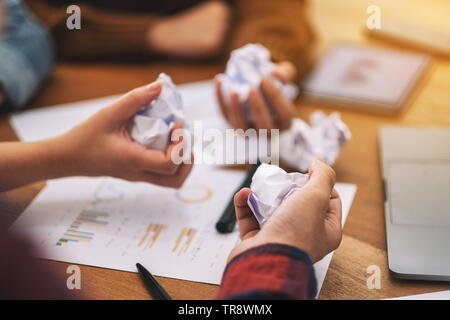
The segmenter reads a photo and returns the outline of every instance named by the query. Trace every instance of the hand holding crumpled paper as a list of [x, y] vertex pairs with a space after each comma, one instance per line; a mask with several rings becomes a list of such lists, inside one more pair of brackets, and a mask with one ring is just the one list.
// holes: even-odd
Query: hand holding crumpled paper
[[334, 113], [327, 117], [323, 112], [317, 111], [311, 115], [311, 126], [297, 118], [293, 120], [290, 129], [280, 134], [280, 157], [286, 164], [303, 172], [306, 172], [313, 158], [319, 156], [330, 166], [334, 163], [338, 156], [343, 145], [351, 138], [351, 134], [346, 125], [342, 122], [338, 113]]
[[249, 92], [252, 88], [259, 88], [263, 77], [270, 77], [276, 86], [288, 100], [294, 100], [298, 94], [298, 89], [293, 83], [284, 83], [272, 75], [275, 65], [270, 59], [270, 52], [263, 46], [259, 44], [248, 44], [233, 51], [229, 60], [228, 60], [225, 74], [219, 76], [222, 83], [222, 95], [224, 100], [228, 102], [231, 92], [236, 92], [239, 96], [241, 102], [245, 105], [247, 101]]
[[251, 187], [252, 193], [250, 194], [247, 202], [250, 208], [253, 212], [260, 225], [263, 225], [281, 203], [296, 190], [304, 186], [309, 179], [309, 175], [298, 173], [287, 173], [282, 169], [277, 166], [263, 163], [257, 169], [252, 179]]
[[[330, 166], [334, 163], [344, 143], [351, 138], [350, 132], [337, 113], [327, 117], [321, 112], [313, 113], [311, 126], [299, 119], [293, 119], [290, 129], [281, 132], [280, 139], [280, 156], [288, 165], [301, 171], [306, 172], [310, 163], [314, 157], [319, 156]], [[249, 90], [259, 88], [263, 77], [269, 76], [275, 85], [286, 99], [294, 100], [298, 93], [297, 87], [291, 83], [284, 83], [272, 75], [275, 65], [270, 60], [270, 52], [260, 44], [249, 44], [241, 48], [233, 51], [227, 64], [226, 73], [220, 76], [221, 84], [221, 93], [224, 101], [229, 100], [230, 92], [236, 92], [244, 108], [245, 116], [248, 121], [252, 121], [248, 102]]]
[[184, 116], [182, 98], [176, 87], [168, 75], [161, 73], [158, 78], [162, 85], [162, 90], [158, 98], [148, 106], [142, 109], [136, 114], [128, 127], [129, 133], [132, 139], [150, 149], [165, 151], [170, 143], [170, 136], [171, 130], [175, 123], [180, 122], [184, 122]]

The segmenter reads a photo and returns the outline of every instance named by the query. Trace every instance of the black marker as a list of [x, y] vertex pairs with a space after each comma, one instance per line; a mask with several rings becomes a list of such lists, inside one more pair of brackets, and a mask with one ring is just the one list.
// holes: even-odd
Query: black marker
[[148, 270], [139, 263], [135, 263], [138, 270], [145, 285], [155, 300], [171, 300], [171, 297], [169, 295], [159, 283]]
[[250, 187], [252, 180], [253, 175], [261, 163], [258, 159], [257, 164], [253, 165], [248, 172], [245, 179], [239, 188], [235, 191], [223, 213], [220, 218], [216, 224], [216, 230], [220, 233], [231, 233], [234, 229], [236, 222], [236, 217], [234, 205], [234, 195], [241, 189], [245, 187]]

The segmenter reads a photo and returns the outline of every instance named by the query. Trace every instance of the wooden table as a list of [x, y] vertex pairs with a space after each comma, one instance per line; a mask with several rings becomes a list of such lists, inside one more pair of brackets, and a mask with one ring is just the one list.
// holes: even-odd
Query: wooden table
[[[450, 60], [436, 59], [434, 67], [425, 85], [406, 112], [397, 117], [386, 117], [339, 109], [343, 119], [349, 126], [353, 134], [353, 138], [343, 151], [335, 166], [339, 182], [357, 183], [358, 191], [345, 225], [342, 245], [336, 250], [320, 294], [319, 299], [377, 299], [450, 289], [450, 284], [442, 283], [402, 281], [390, 277], [387, 262], [382, 187], [378, 146], [378, 131], [381, 125], [450, 125]], [[193, 64], [166, 62], [141, 65], [79, 65], [61, 64], [56, 67], [50, 82], [30, 107], [35, 108], [120, 93], [149, 82], [162, 71], [172, 75], [176, 83], [210, 79], [224, 68], [224, 64]], [[367, 18], [366, 9], [373, 2], [362, 0], [321, 0], [313, 2], [311, 16], [320, 36], [317, 52], [321, 53], [334, 42], [341, 41], [375, 44], [374, 40], [367, 39], [362, 32]], [[149, 299], [148, 295], [137, 274], [85, 266], [81, 266], [82, 282], [82, 293], [85, 297], [99, 299]], [[382, 8], [382, 18], [396, 16], [450, 31], [450, 3], [445, 0], [404, 0], [400, 1], [378, 0], [377, 4]], [[18, 216], [45, 184], [39, 183], [0, 194], [0, 207], [4, 213], [4, 217], [11, 222]], [[175, 299], [209, 299], [214, 297], [218, 290], [217, 286], [159, 277], [160, 282]], [[381, 270], [381, 290], [369, 290], [366, 285], [367, 277], [366, 270], [369, 265], [378, 265]], [[18, 140], [4, 115], [0, 120], [0, 141]], [[304, 118], [318, 108], [301, 101], [298, 104], [298, 115]], [[56, 274], [65, 278], [68, 264], [48, 261]], [[328, 113], [334, 108], [320, 107]]]

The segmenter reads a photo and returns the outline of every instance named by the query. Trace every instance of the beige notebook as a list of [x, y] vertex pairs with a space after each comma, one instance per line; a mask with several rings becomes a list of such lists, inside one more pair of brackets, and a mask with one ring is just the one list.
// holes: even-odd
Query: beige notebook
[[336, 106], [358, 108], [362, 110], [393, 114], [397, 113], [406, 105], [414, 90], [430, 64], [430, 58], [426, 55], [403, 52], [366, 46], [347, 44], [342, 44], [333, 46], [318, 63], [315, 68], [302, 86], [304, 96], [308, 99], [321, 104], [329, 104]]

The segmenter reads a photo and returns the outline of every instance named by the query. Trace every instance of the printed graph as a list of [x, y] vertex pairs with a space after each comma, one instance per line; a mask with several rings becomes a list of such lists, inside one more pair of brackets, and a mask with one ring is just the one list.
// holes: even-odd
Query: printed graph
[[176, 252], [178, 249], [178, 256], [182, 254], [187, 252], [197, 232], [197, 230], [192, 228], [183, 228], [180, 234], [177, 239], [175, 244], [172, 250], [172, 252]]
[[[163, 230], [167, 228], [167, 226], [162, 224], [157, 224], [151, 223], [147, 228], [143, 236], [140, 240], [137, 246], [139, 247], [144, 246], [144, 249], [152, 247], [158, 239]], [[147, 239], [148, 241], [147, 245], [142, 246]]]
[[185, 186], [177, 191], [176, 195], [183, 203], [190, 204], [196, 204], [203, 203], [209, 200], [213, 197], [213, 191], [209, 187], [202, 185], [191, 184]]
[[61, 246], [68, 243], [89, 242], [93, 240], [95, 233], [96, 228], [100, 227], [104, 227], [108, 225], [108, 221], [109, 213], [101, 212], [93, 210], [84, 210], [78, 214], [78, 215], [71, 224], [66, 230], [61, 238], [57, 241], [56, 245]]

